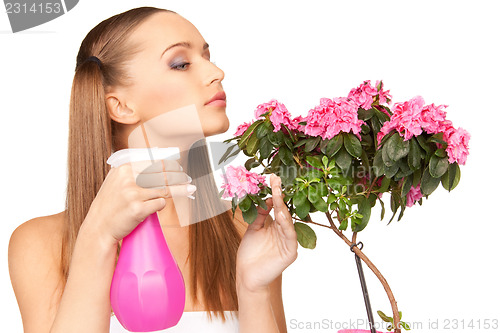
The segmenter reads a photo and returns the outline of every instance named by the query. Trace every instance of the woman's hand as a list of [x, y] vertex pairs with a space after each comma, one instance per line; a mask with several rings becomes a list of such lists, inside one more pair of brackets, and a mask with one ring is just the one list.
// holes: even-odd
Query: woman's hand
[[116, 168], [111, 168], [91, 205], [82, 227], [91, 228], [106, 241], [112, 244], [117, 243], [126, 236], [149, 215], [164, 208], [166, 204], [166, 198], [177, 196], [190, 196], [194, 191], [188, 191], [188, 186], [195, 186], [190, 184], [191, 180], [175, 160], [163, 160], [155, 163], [147, 162], [138, 162], [128, 163]]
[[[272, 198], [266, 199], [267, 210], [258, 207], [258, 215], [254, 222], [249, 226], [241, 242], [237, 255], [236, 271], [237, 277], [236, 279], [238, 287], [243, 287], [248, 290], [255, 291], [259, 291], [267, 288], [269, 284], [277, 278], [297, 257], [297, 247], [298, 249], [297, 237], [292, 220], [291, 216], [283, 200], [284, 196], [281, 191], [281, 179], [273, 173], [270, 178], [272, 193]], [[270, 223], [265, 223], [270, 211], [274, 206], [274, 212], [275, 220]]]

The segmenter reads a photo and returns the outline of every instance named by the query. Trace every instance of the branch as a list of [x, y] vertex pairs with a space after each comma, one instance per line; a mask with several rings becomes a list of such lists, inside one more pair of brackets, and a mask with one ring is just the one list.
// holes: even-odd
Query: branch
[[[391, 306], [393, 314], [394, 322], [395, 333], [401, 333], [399, 312], [397, 307], [397, 303], [387, 281], [381, 273], [376, 267], [358, 247], [354, 246], [352, 248], [354, 252], [358, 255], [372, 271], [377, 277], [383, 286], [388, 296]], [[331, 216], [329, 212], [326, 212], [325, 214], [330, 222], [331, 228], [349, 247], [353, 244], [346, 236], [341, 233], [334, 223]], [[353, 236], [353, 240], [355, 240], [356, 236], [356, 232]]]
[[318, 223], [311, 221], [306, 221], [296, 218], [292, 216], [292, 219], [302, 222], [306, 223], [310, 223], [320, 226], [330, 229], [332, 228], [329, 226], [328, 226]]

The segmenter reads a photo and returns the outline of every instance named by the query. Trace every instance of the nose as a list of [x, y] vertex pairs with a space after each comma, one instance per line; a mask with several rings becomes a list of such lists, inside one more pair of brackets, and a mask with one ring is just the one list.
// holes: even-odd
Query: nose
[[207, 80], [206, 78], [207, 85], [210, 85], [215, 82], [220, 82], [224, 79], [225, 75], [224, 71], [222, 70], [218, 67], [213, 62], [209, 62]]

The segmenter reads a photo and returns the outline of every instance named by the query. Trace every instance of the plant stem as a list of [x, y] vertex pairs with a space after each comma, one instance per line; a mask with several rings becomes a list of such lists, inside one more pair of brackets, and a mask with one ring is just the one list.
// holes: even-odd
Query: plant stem
[[305, 223], [310, 223], [320, 226], [330, 229], [332, 228], [329, 226], [318, 223], [311, 221], [306, 221], [293, 217], [291, 217], [295, 220]]
[[[397, 307], [397, 303], [387, 281], [381, 273], [376, 267], [361, 250], [357, 247], [353, 245], [353, 250], [365, 263], [373, 272], [377, 277], [383, 286], [388, 296], [391, 306], [393, 314], [394, 322], [395, 333], [401, 333], [399, 312]], [[335, 225], [329, 212], [325, 213], [330, 223], [331, 229], [350, 247], [353, 243], [344, 235], [341, 232]], [[353, 235], [353, 241], [355, 241], [356, 235]]]

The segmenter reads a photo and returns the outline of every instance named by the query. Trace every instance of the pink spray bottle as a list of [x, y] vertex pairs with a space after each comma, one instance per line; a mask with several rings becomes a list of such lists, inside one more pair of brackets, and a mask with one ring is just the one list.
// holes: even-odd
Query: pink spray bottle
[[[157, 213], [152, 213], [127, 236], [122, 241], [121, 250], [111, 284], [110, 293], [111, 306], [118, 320], [124, 328], [132, 332], [148, 332], [162, 330], [177, 325], [183, 313], [185, 305], [185, 286], [183, 277], [179, 268], [167, 245], [159, 222]], [[149, 160], [174, 159], [179, 159], [179, 148], [140, 148], [124, 149], [114, 153], [107, 162], [114, 167], [130, 162]]]

